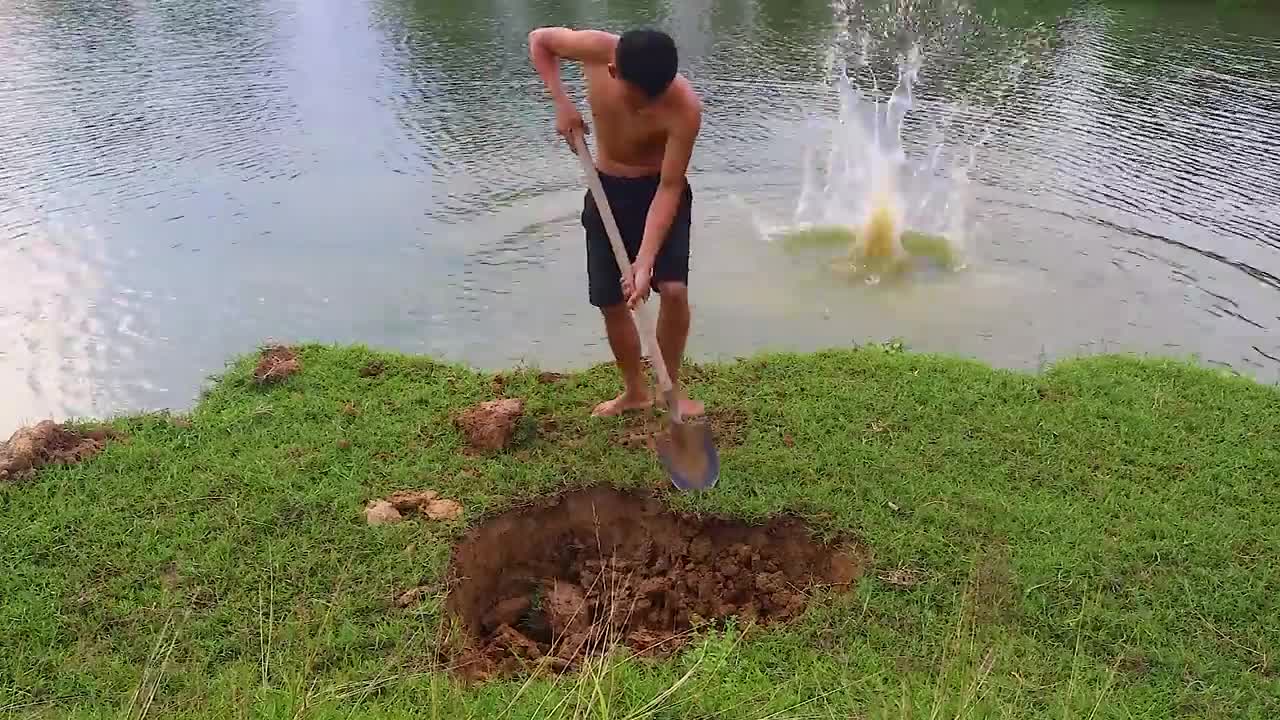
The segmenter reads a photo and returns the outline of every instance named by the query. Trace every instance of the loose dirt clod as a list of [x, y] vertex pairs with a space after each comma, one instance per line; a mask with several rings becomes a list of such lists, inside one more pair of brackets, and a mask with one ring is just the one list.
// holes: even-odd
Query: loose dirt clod
[[369, 525], [376, 525], [389, 524], [399, 522], [403, 519], [400, 513], [393, 504], [385, 500], [377, 500], [372, 502], [366, 507], [365, 512], [366, 520]]
[[417, 604], [431, 593], [431, 588], [428, 586], [418, 586], [403, 592], [397, 595], [394, 601], [395, 605], [400, 608], [406, 608]]
[[606, 488], [595, 488], [566, 494], [549, 506], [510, 511], [474, 529], [453, 553], [447, 608], [463, 622], [468, 638], [454, 661], [465, 677], [480, 679], [511, 674], [531, 659], [546, 658], [552, 670], [574, 669], [586, 655], [602, 654], [619, 645], [646, 656], [665, 656], [677, 649], [700, 622], [736, 617], [759, 624], [790, 620], [804, 611], [810, 589], [820, 585], [847, 586], [863, 573], [870, 557], [854, 543], [831, 547], [816, 543], [801, 522], [785, 518], [754, 527], [733, 520], [677, 514], [665, 508], [659, 500]]
[[44, 466], [52, 464], [72, 464], [84, 461], [100, 452], [108, 440], [116, 437], [110, 430], [100, 429], [84, 433], [46, 419], [35, 426], [21, 428], [15, 432], [7, 442], [0, 444], [0, 480], [21, 478]]
[[385, 498], [372, 499], [367, 505], [365, 511], [366, 520], [371, 525], [378, 525], [399, 522], [406, 517], [415, 513], [430, 520], [452, 520], [461, 516], [463, 509], [461, 504], [456, 501], [439, 497], [436, 491], [399, 491]]
[[463, 508], [459, 502], [448, 499], [440, 498], [437, 492], [428, 490], [426, 491], [400, 491], [393, 494], [386, 499], [402, 514], [406, 514], [416, 512], [431, 520], [455, 519], [461, 515]]
[[301, 362], [295, 350], [289, 347], [277, 345], [265, 348], [262, 352], [253, 374], [256, 382], [263, 384], [277, 382], [301, 371]]
[[457, 419], [457, 424], [464, 434], [470, 447], [478, 451], [495, 451], [505, 449], [510, 442], [518, 422], [523, 415], [524, 401], [515, 397], [484, 402], [462, 413]]

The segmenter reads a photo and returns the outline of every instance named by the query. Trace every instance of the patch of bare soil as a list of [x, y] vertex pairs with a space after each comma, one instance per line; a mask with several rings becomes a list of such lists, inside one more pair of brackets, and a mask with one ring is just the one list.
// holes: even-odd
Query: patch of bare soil
[[385, 498], [376, 499], [368, 503], [365, 510], [366, 521], [371, 525], [389, 524], [401, 521], [406, 516], [415, 514], [430, 520], [451, 520], [461, 516], [463, 508], [457, 501], [440, 497], [436, 491], [426, 490], [424, 491], [399, 491]]
[[[745, 411], [730, 407], [709, 408], [702, 417], [688, 419], [708, 424], [717, 447], [721, 449], [740, 446], [745, 440], [749, 417]], [[615, 442], [630, 449], [653, 449], [659, 437], [667, 435], [663, 421], [652, 414], [637, 414], [623, 427], [615, 437]]]
[[463, 433], [471, 450], [483, 452], [490, 452], [505, 449], [510, 443], [519, 421], [523, 417], [524, 405], [523, 400], [516, 398], [505, 398], [481, 403], [461, 413], [456, 420], [456, 424]]
[[492, 377], [490, 385], [491, 391], [494, 395], [500, 397], [504, 395], [506, 391], [506, 386], [508, 381], [508, 377], [505, 373], [499, 372]]
[[706, 419], [718, 441], [725, 446], [739, 446], [745, 441], [746, 430], [749, 420], [748, 414], [743, 410], [731, 407], [718, 407], [707, 410]]
[[662, 657], [676, 650], [699, 624], [735, 616], [761, 625], [793, 619], [804, 610], [811, 589], [818, 586], [846, 587], [863, 574], [870, 558], [855, 542], [831, 546], [816, 544], [803, 524], [788, 518], [753, 527], [730, 519], [699, 517], [671, 512], [658, 499], [601, 487], [569, 493], [544, 506], [509, 511], [474, 529], [455, 550], [451, 562], [447, 609], [461, 620], [468, 637], [452, 661], [465, 677], [478, 680], [512, 674], [528, 663], [546, 659], [547, 668], [561, 671], [577, 667], [586, 656], [606, 653], [620, 645], [640, 655]]
[[1009, 621], [1016, 612], [1018, 593], [1007, 546], [993, 546], [980, 558], [970, 582], [975, 621], [986, 624]]
[[559, 418], [547, 415], [541, 415], [538, 420], [537, 435], [540, 439], [548, 443], [558, 445], [562, 448], [576, 450], [586, 445], [591, 434], [591, 430], [582, 422], [582, 418]]
[[253, 374], [255, 381], [260, 384], [267, 384], [280, 381], [298, 373], [301, 369], [301, 362], [295, 350], [285, 346], [276, 345], [263, 349]]
[[8, 441], [0, 445], [0, 480], [21, 478], [44, 466], [52, 464], [72, 464], [84, 461], [100, 452], [108, 440], [117, 439], [117, 435], [110, 430], [99, 429], [84, 433], [46, 419], [35, 426], [21, 428], [13, 434]]
[[385, 364], [379, 360], [371, 360], [359, 370], [359, 375], [363, 378], [371, 378], [381, 376], [385, 371]]

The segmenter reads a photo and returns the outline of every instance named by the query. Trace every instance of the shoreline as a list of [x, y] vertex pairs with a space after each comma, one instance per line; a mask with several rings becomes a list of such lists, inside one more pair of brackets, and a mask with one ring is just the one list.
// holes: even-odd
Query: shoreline
[[[767, 353], [731, 362], [692, 365], [684, 381], [707, 405], [724, 466], [718, 488], [700, 496], [675, 493], [638, 437], [652, 428], [645, 417], [589, 418], [592, 404], [617, 389], [611, 363], [561, 375], [527, 367], [494, 375], [427, 358], [350, 346], [311, 346], [235, 359], [190, 413], [154, 412], [109, 419], [100, 453], [79, 463], [47, 466], [19, 482], [0, 482], [0, 549], [13, 566], [0, 583], [0, 643], [15, 650], [0, 662], [0, 705], [47, 718], [137, 713], [139, 688], [157, 716], [340, 717], [354, 710], [386, 718], [487, 716], [568, 706], [599, 691], [625, 715], [661, 697], [685, 713], [734, 716], [744, 697], [757, 697], [762, 716], [808, 702], [843, 716], [929, 707], [1027, 718], [1105, 708], [1100, 716], [1199, 714], [1262, 717], [1277, 711], [1277, 662], [1261, 649], [1280, 640], [1266, 622], [1280, 583], [1264, 564], [1280, 547], [1269, 508], [1280, 502], [1280, 391], [1243, 376], [1170, 359], [1105, 356], [1059, 361], [1036, 373], [995, 369], [976, 360], [912, 353], [892, 343], [813, 353]], [[592, 672], [549, 675], [527, 687], [522, 676], [467, 686], [441, 662], [445, 645], [467, 641], [446, 609], [454, 544], [490, 519], [545, 497], [602, 486], [653, 494], [675, 513], [734, 518], [749, 525], [786, 513], [807, 522], [817, 537], [850, 536], [866, 547], [865, 568], [846, 593], [815, 590], [805, 610], [783, 623], [752, 629], [731, 619], [697, 630], [669, 660], [602, 659]], [[457, 418], [482, 402], [519, 399], [503, 446], [476, 448]], [[383, 497], [406, 509], [393, 522], [370, 524], [369, 511]]]
[[[1172, 362], [1225, 375], [1244, 378], [1263, 386], [1280, 388], [1280, 380], [1273, 379], [1260, 368], [1249, 369], [1233, 366], [1225, 361], [1201, 359], [1195, 353], [1175, 354], [1161, 353], [1154, 348], [1143, 350], [1102, 350], [1098, 352], [1042, 356], [1034, 360], [1014, 360], [999, 362], [979, 354], [918, 350], [905, 340], [890, 339], [843, 345], [831, 345], [808, 349], [796, 349], [764, 347], [739, 353], [696, 356], [685, 361], [687, 365], [718, 367], [775, 355], [806, 355], [874, 348], [892, 347], [910, 353], [977, 363], [1000, 372], [1040, 375], [1057, 364], [1100, 358], [1123, 358], [1141, 361]], [[204, 380], [192, 389], [185, 403], [141, 405], [104, 413], [70, 413], [29, 415], [22, 421], [15, 414], [9, 422], [0, 422], [0, 443], [19, 429], [47, 421], [59, 424], [98, 424], [158, 413], [187, 414], [194, 410], [202, 398], [237, 361], [256, 354], [257, 350], [232, 355], [219, 371], [202, 375]], [[596, 372], [614, 367], [606, 346], [601, 352], [600, 359], [573, 364], [545, 364], [525, 358], [509, 365], [494, 362], [476, 363], [457, 358], [441, 358], [435, 355], [353, 343], [317, 341], [306, 341], [290, 345], [295, 347], [364, 348], [371, 352], [396, 356], [431, 358], [435, 361], [481, 375], [501, 374], [532, 369], [570, 375]], [[1252, 345], [1251, 350], [1259, 358], [1280, 364], [1280, 360], [1259, 345]]]

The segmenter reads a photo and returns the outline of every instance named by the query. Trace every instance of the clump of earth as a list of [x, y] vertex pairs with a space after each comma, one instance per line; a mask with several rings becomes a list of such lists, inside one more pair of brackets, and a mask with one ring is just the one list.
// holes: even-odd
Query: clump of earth
[[301, 362], [295, 349], [284, 346], [277, 345], [263, 349], [261, 353], [253, 374], [255, 381], [262, 385], [280, 381], [293, 375], [301, 370]]
[[0, 444], [0, 480], [21, 478], [46, 465], [79, 463], [99, 453], [104, 447], [106, 442], [114, 437], [112, 431], [101, 429], [83, 432], [46, 420], [34, 426], [22, 428], [15, 432], [8, 441]]
[[452, 520], [459, 517], [463, 510], [461, 504], [454, 500], [440, 497], [436, 491], [399, 491], [385, 498], [381, 498], [370, 501], [365, 508], [366, 521], [371, 525], [389, 524], [399, 522], [407, 516], [416, 515], [431, 520]]
[[524, 404], [522, 400], [517, 398], [505, 398], [484, 402], [461, 413], [456, 420], [456, 424], [463, 433], [471, 450], [482, 452], [491, 452], [504, 449], [510, 444], [519, 421], [523, 416]]
[[702, 624], [734, 617], [761, 625], [792, 620], [803, 612], [813, 591], [820, 587], [847, 588], [866, 568], [870, 557], [857, 543], [819, 544], [799, 520], [779, 519], [763, 525], [675, 513], [657, 499], [602, 487], [568, 493], [548, 505], [509, 511], [474, 529], [453, 553], [447, 609], [460, 619], [468, 634], [455, 664], [464, 676], [476, 680], [508, 675], [537, 664], [555, 671], [573, 670], [586, 658], [623, 647], [640, 656], [664, 657], [679, 649]]

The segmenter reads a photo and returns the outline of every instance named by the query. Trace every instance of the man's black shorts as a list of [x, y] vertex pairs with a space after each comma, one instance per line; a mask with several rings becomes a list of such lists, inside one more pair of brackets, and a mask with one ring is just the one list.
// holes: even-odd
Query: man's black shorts
[[[585, 228], [589, 300], [592, 305], [601, 308], [624, 303], [620, 272], [600, 212], [588, 190], [580, 220]], [[635, 261], [643, 236], [648, 212], [659, 185], [660, 176], [620, 177], [600, 173], [600, 179], [621, 235], [629, 260]], [[660, 283], [674, 281], [688, 285], [692, 191], [687, 183], [667, 236], [654, 261], [652, 287], [656, 290]]]

